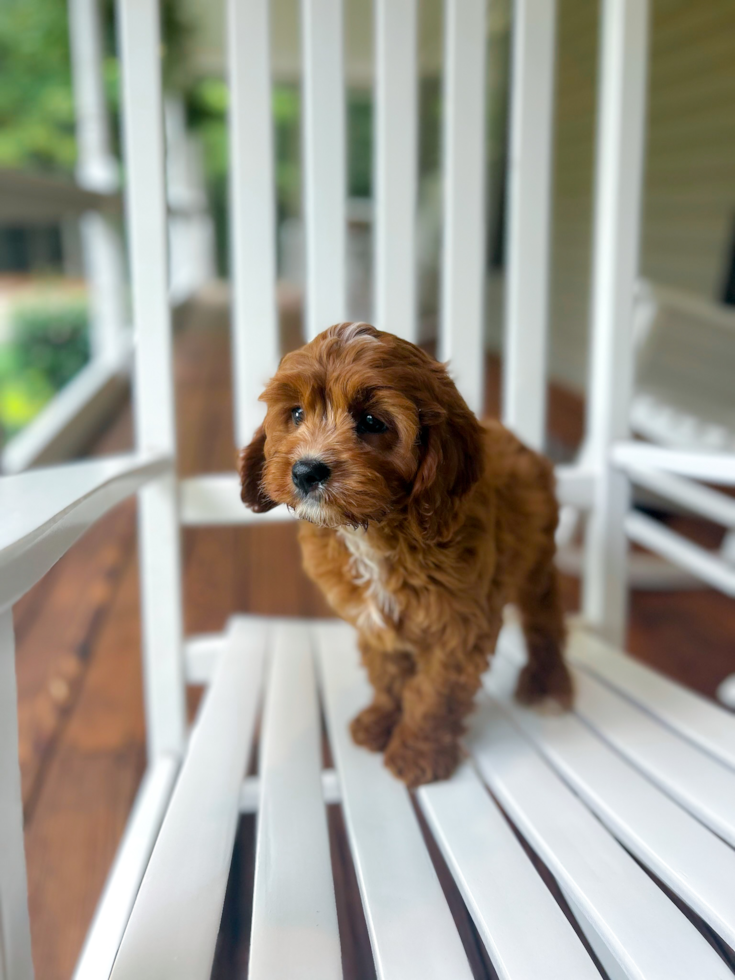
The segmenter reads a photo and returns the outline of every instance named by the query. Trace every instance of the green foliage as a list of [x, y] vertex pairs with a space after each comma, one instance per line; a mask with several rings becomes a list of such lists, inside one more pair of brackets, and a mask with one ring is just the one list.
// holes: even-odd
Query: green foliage
[[365, 90], [350, 90], [348, 94], [347, 111], [348, 137], [348, 188], [350, 196], [364, 198], [372, 196], [372, 136], [373, 114], [372, 94]]
[[71, 170], [76, 154], [74, 134], [74, 111], [71, 88], [66, 2], [62, 0], [3, 0], [0, 4], [0, 166]]
[[10, 341], [0, 347], [0, 427], [8, 436], [22, 429], [43, 407], [57, 391], [73, 378], [89, 359], [88, 316], [86, 305], [82, 300], [57, 299], [29, 300], [19, 304], [12, 312]]
[[[67, 0], [0, 0], [0, 167], [36, 169], [72, 172], [76, 160], [75, 115], [72, 88], [68, 29]], [[192, 28], [178, 0], [163, 0], [161, 7], [162, 48], [164, 83], [167, 88], [185, 91], [190, 83], [190, 52]], [[119, 75], [115, 49], [114, 0], [107, 0], [103, 7], [103, 30], [105, 50], [104, 70], [106, 91], [113, 115], [116, 120], [119, 101]], [[113, 139], [117, 134], [117, 125], [112, 125]]]
[[89, 359], [88, 315], [86, 303], [79, 301], [52, 302], [35, 300], [18, 304], [12, 313], [11, 342], [17, 353], [17, 365], [21, 371], [32, 369], [39, 371], [46, 379], [54, 390], [58, 390], [70, 380]]

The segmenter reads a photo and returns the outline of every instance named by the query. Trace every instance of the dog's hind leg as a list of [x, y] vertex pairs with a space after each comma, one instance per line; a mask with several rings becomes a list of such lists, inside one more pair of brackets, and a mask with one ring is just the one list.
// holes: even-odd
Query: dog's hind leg
[[515, 694], [517, 701], [527, 705], [539, 705], [550, 700], [567, 711], [573, 703], [573, 688], [571, 676], [563, 657], [566, 633], [556, 570], [554, 566], [554, 552], [553, 537], [549, 533], [547, 544], [541, 551], [533, 567], [519, 590], [518, 598], [528, 653], [528, 660], [519, 677]]
[[376, 752], [384, 751], [401, 716], [401, 701], [404, 685], [415, 673], [415, 660], [409, 652], [385, 650], [363, 635], [359, 636], [359, 645], [363, 662], [374, 690], [374, 701], [354, 718], [350, 726], [352, 737], [357, 744]]

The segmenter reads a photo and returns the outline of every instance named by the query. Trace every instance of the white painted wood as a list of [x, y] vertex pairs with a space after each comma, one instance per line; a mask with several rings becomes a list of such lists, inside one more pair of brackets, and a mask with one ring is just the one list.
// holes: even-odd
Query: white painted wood
[[508, 205], [505, 337], [503, 356], [503, 421], [527, 444], [538, 451], [543, 449], [545, 438], [546, 400], [546, 359], [548, 326], [552, 151], [556, 19], [556, 0], [515, 0], [513, 7], [510, 145], [508, 168]]
[[690, 572], [706, 583], [730, 596], [735, 598], [735, 569], [727, 562], [668, 528], [660, 522], [637, 512], [631, 512], [625, 516], [624, 528], [628, 538]]
[[90, 212], [83, 216], [80, 222], [85, 269], [88, 281], [91, 322], [90, 336], [92, 358], [99, 358], [112, 363], [118, 362], [121, 347], [127, 342], [126, 289], [123, 249], [118, 227], [108, 215]]
[[629, 490], [626, 475], [610, 467], [609, 452], [612, 442], [627, 437], [632, 382], [634, 290], [638, 267], [647, 77], [648, 0], [605, 0], [602, 7], [601, 61], [598, 115], [592, 297], [592, 327], [587, 434], [590, 463], [599, 475], [594, 506], [587, 530], [583, 607], [588, 621], [611, 641], [622, 644], [627, 615], [626, 544], [621, 525], [628, 506]]
[[265, 414], [257, 399], [265, 383], [276, 371], [280, 355], [276, 292], [275, 178], [274, 174], [270, 63], [269, 0], [227, 0], [228, 69], [230, 98], [229, 118], [230, 174], [230, 195], [232, 222], [233, 350], [235, 406], [235, 437], [239, 447], [247, 444]]
[[[600, 975], [572, 928], [529, 860], [504, 817], [483, 786], [471, 764], [464, 764], [450, 780], [422, 787], [416, 794], [501, 980], [592, 980]], [[533, 942], [528, 941], [530, 927], [533, 931]]]
[[289, 980], [339, 980], [342, 976], [340, 945], [326, 817], [321, 780], [321, 728], [310, 634], [304, 625], [281, 626], [276, 630], [264, 714], [259, 771], [260, 777], [253, 912], [248, 977], [252, 980], [271, 980], [280, 976]]
[[591, 672], [652, 715], [723, 763], [735, 770], [735, 717], [714, 703], [672, 681], [582, 630], [572, 630], [568, 645], [568, 656], [573, 663]]
[[444, 221], [441, 279], [440, 328], [439, 356], [442, 361], [449, 360], [451, 373], [470, 408], [478, 414], [482, 413], [484, 397], [484, 345], [483, 300], [485, 276], [485, 175], [486, 0], [445, 0], [443, 117]]
[[612, 447], [612, 461], [619, 466], [651, 467], [688, 477], [727, 486], [735, 486], [735, 454], [719, 452], [698, 452], [668, 449], [639, 442], [618, 442]]
[[731, 710], [735, 710], [735, 673], [725, 678], [717, 687], [716, 696], [721, 703]]
[[377, 327], [415, 343], [418, 339], [416, 245], [416, 217], [418, 170], [417, 15], [417, 0], [375, 0], [375, 52], [376, 68], [374, 101], [375, 123], [375, 190], [374, 259], [375, 279], [374, 323]]
[[[158, 0], [117, 0], [123, 100], [123, 135], [126, 178], [126, 204], [135, 341], [134, 402], [137, 446], [141, 449], [155, 449], [176, 458], [171, 322], [168, 295], [167, 240], [167, 206], [165, 188], [159, 16]], [[146, 718], [149, 759], [168, 752], [182, 752], [186, 727], [183, 668], [179, 530], [177, 506], [177, 484], [172, 472], [139, 492], [139, 535]]]
[[[119, 189], [118, 164], [112, 153], [103, 72], [103, 50], [100, 20], [99, 0], [70, 0], [68, 7], [71, 60], [74, 94], [77, 152], [76, 178], [82, 188], [111, 195]], [[125, 274], [120, 230], [109, 216], [97, 211], [89, 211], [81, 217], [80, 225], [85, 271], [89, 287], [92, 357], [117, 362], [126, 327], [125, 296]]]
[[155, 759], [160, 754], [183, 753], [186, 733], [185, 677], [183, 655], [183, 614], [181, 588], [180, 530], [177, 512], [177, 480], [172, 473], [141, 489], [138, 498], [138, 524], [143, 663], [147, 743], [149, 760]]
[[188, 684], [197, 685], [205, 685], [211, 682], [215, 672], [218, 661], [226, 647], [227, 641], [227, 632], [196, 635], [185, 639], [184, 652], [186, 671], [186, 679]]
[[[179, 502], [181, 523], [188, 526], [213, 526], [239, 524], [259, 524], [265, 522], [287, 522], [296, 518], [286, 507], [281, 506], [262, 514], [255, 514], [242, 504], [240, 497], [240, 484], [238, 474], [234, 473], [204, 474], [183, 479], [179, 483]], [[589, 469], [572, 465], [563, 465], [556, 468], [557, 497], [560, 501], [585, 509], [591, 505], [593, 495], [594, 475]]]
[[239, 809], [239, 796], [249, 754], [259, 698], [267, 631], [232, 620], [227, 649], [198, 716], [170, 804], [149, 863], [112, 972], [112, 980], [157, 980], [174, 976], [179, 980], [207, 980], [210, 974], [229, 871]]
[[630, 478], [636, 485], [641, 486], [688, 510], [730, 529], [735, 529], [735, 500], [731, 497], [683, 477], [650, 468], [627, 466], [626, 470]]
[[545, 717], [507, 702], [506, 708], [515, 722], [559, 773], [624, 846], [703, 918], [731, 947], [735, 941], [735, 852], [661, 792], [647, 779], [625, 762], [574, 716]]
[[73, 976], [73, 980], [105, 980], [109, 977], [143, 877], [170, 799], [178, 769], [178, 763], [173, 757], [161, 755], [153, 764], [144, 777], [128, 820], [123, 838], [119, 847]]
[[591, 506], [594, 493], [595, 475], [589, 468], [572, 464], [555, 466], [556, 495], [560, 504], [586, 509]]
[[19, 760], [17, 695], [14, 636], [11, 610], [0, 611], [0, 975], [5, 980], [33, 980], [33, 972], [23, 829], [23, 809]]
[[0, 479], [0, 512], [4, 516], [0, 526], [0, 611], [13, 603], [47, 572], [64, 553], [101, 515], [149, 481], [170, 470], [170, 462], [158, 454], [131, 454], [103, 458], [32, 471]]
[[128, 227], [134, 327], [136, 344], [135, 375], [136, 434], [140, 447], [175, 453], [175, 431], [171, 347], [170, 313], [167, 292], [167, 244], [162, 102], [161, 97], [159, 13], [156, 0], [127, 0], [118, 6], [123, 94], [123, 137], [126, 173], [126, 214]]
[[735, 847], [735, 773], [698, 749], [587, 673], [575, 669], [574, 676], [576, 693], [575, 712], [596, 732], [668, 794], [703, 823], [729, 843]]
[[[240, 795], [240, 813], [258, 813], [260, 797], [260, 776], [250, 776], [244, 780]], [[338, 775], [334, 769], [324, 769], [321, 773], [321, 783], [323, 802], [328, 805], [340, 803], [342, 798]]]
[[193, 526], [211, 526], [220, 525], [291, 521], [295, 516], [283, 505], [263, 514], [255, 514], [242, 503], [240, 496], [241, 490], [239, 476], [235, 473], [224, 474], [205, 474], [184, 479], [179, 485], [181, 520], [183, 524]]
[[553, 874], [574, 910], [604, 968], [614, 980], [687, 980], [710, 977], [725, 980], [730, 972], [706, 941], [546, 763], [509, 720], [501, 704], [482, 697], [471, 724], [470, 748], [483, 776], [503, 808]]
[[354, 630], [342, 623], [316, 628], [318, 658], [328, 731], [342, 789], [342, 804], [379, 980], [462, 980], [471, 976], [465, 954], [425, 846], [406, 788], [383, 768], [381, 757], [356, 746], [348, 733], [349, 720], [370, 701], [370, 688], [358, 665]]
[[81, 187], [109, 194], [119, 188], [118, 165], [111, 151], [111, 142], [103, 73], [103, 48], [100, 20], [99, 0], [68, 0], [69, 33], [74, 100], [77, 153], [76, 177]]
[[307, 281], [305, 304], [305, 339], [310, 340], [329, 326], [346, 319], [346, 159], [342, 0], [301, 0], [301, 15], [303, 78], [302, 84], [304, 207]]

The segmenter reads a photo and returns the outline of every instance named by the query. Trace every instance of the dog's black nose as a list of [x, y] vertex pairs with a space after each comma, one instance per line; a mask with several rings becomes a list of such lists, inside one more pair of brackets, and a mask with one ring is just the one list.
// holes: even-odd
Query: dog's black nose
[[305, 458], [297, 461], [292, 468], [292, 478], [295, 485], [302, 494], [307, 495], [314, 485], [326, 483], [332, 473], [329, 466], [320, 460]]

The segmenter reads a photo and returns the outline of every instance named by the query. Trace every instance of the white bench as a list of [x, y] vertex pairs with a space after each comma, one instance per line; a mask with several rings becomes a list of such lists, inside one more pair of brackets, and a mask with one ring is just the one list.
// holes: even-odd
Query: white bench
[[[731, 976], [735, 943], [735, 721], [731, 715], [636, 663], [617, 647], [625, 622], [627, 537], [676, 560], [715, 586], [735, 592], [732, 569], [648, 519], [627, 513], [630, 480], [653, 483], [670, 496], [705, 492], [696, 481], [735, 484], [735, 458], [722, 453], [669, 450], [626, 442], [632, 371], [633, 306], [643, 152], [647, 13], [645, 0], [604, 0], [588, 466], [558, 470], [561, 500], [589, 510], [583, 625], [572, 629], [569, 653], [580, 691], [574, 714], [542, 718], [516, 707], [506, 696], [524, 652], [512, 620], [505, 629], [468, 735], [466, 761], [451, 780], [409, 793], [373, 756], [350, 742], [346, 722], [369, 697], [350, 629], [344, 624], [233, 617], [222, 635], [183, 638], [179, 554], [180, 526], [258, 521], [239, 505], [235, 473], [177, 479], [166, 262], [166, 220], [157, 0], [120, 0], [127, 209], [136, 336], [135, 399], [138, 450], [132, 455], [4, 478], [0, 489], [0, 979], [31, 980], [18, 749], [11, 606], [103, 512], [133, 491], [139, 497], [144, 671], [149, 767], [75, 974], [76, 980], [207, 980], [211, 972], [239, 813], [258, 813], [249, 976], [254, 980], [337, 978], [343, 974], [325, 806], [342, 807], [377, 974], [383, 980], [461, 980], [473, 974], [416, 816], [419, 808], [502, 980], [592, 979], [599, 963], [613, 980], [702, 980]], [[550, 0], [518, 0], [515, 10], [504, 417], [531, 445], [543, 439], [554, 9]], [[267, 0], [229, 0], [236, 431], [244, 445], [258, 419], [257, 393], [278, 359], [275, 307], [275, 230]], [[482, 404], [483, 170], [485, 0], [445, 0], [445, 173], [441, 345], [472, 408]], [[376, 0], [376, 322], [415, 338], [416, 0]], [[302, 0], [308, 337], [345, 316], [345, 246], [343, 74], [340, 0]], [[209, 683], [195, 725], [186, 732], [185, 683]], [[547, 866], [567, 904], [561, 909], [528, 856]], [[322, 767], [320, 710], [324, 713], [334, 770]], [[245, 775], [258, 723], [260, 751], [256, 775]]]

